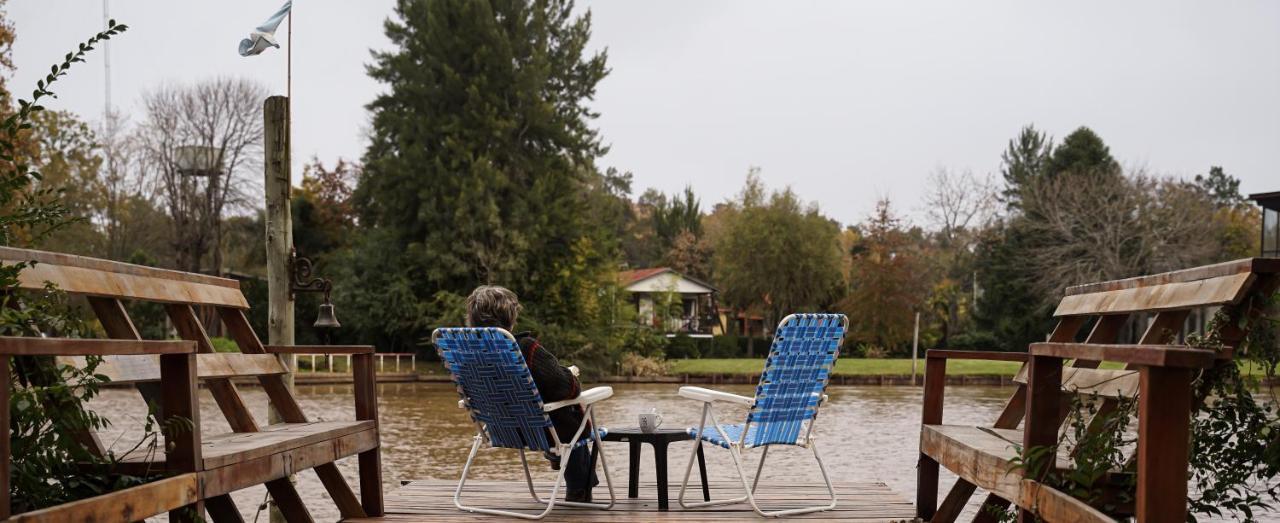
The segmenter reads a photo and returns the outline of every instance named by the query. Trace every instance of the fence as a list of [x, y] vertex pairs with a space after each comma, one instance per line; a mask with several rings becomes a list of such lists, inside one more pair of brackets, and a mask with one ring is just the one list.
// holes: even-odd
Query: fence
[[[299, 355], [297, 372], [301, 373], [336, 372], [344, 372], [351, 367], [351, 355], [344, 355], [338, 354], [329, 356], [311, 355]], [[416, 353], [375, 353], [376, 363], [375, 368], [377, 373], [387, 373], [416, 372]], [[404, 360], [405, 366], [402, 371], [402, 359]]]

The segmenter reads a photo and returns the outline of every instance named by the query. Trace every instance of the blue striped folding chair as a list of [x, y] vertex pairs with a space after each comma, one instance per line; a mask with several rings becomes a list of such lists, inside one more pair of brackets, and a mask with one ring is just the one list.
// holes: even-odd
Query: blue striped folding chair
[[[535, 490], [526, 456], [525, 450], [551, 452], [566, 459], [572, 449], [594, 440], [610, 497], [609, 504], [560, 501], [562, 505], [590, 508], [609, 509], [614, 505], [614, 493], [601, 445], [601, 437], [606, 431], [594, 422], [594, 403], [612, 397], [612, 387], [596, 387], [581, 393], [578, 398], [544, 404], [516, 341], [510, 333], [501, 328], [441, 328], [434, 331], [432, 339], [461, 396], [459, 408], [467, 408], [478, 429], [454, 496], [454, 506], [465, 511], [528, 519], [542, 519], [557, 505], [557, 498], [567, 467], [562, 465], [549, 497], [544, 501]], [[536, 514], [462, 505], [461, 498], [470, 467], [485, 440], [493, 448], [518, 449], [531, 497], [547, 507]], [[583, 421], [570, 442], [561, 442], [547, 413], [578, 405], [585, 409]], [[585, 436], [588, 422], [593, 429]]]
[[[813, 438], [813, 428], [819, 409], [827, 398], [824, 392], [848, 324], [848, 318], [842, 314], [793, 314], [783, 319], [778, 328], [754, 398], [697, 387], [680, 387], [679, 395], [704, 403], [699, 427], [687, 429], [693, 438], [715, 444], [729, 451], [745, 492], [744, 496], [732, 499], [685, 503], [685, 496], [698, 445], [695, 445], [687, 466], [678, 499], [682, 507], [691, 508], [749, 502], [756, 513], [767, 518], [828, 510], [836, 507], [836, 495]], [[776, 511], [764, 511], [756, 504], [755, 493], [769, 449], [772, 445], [788, 445], [811, 448], [830, 496], [829, 504]], [[722, 402], [750, 406], [746, 420], [743, 424], [721, 425], [716, 418], [712, 404]], [[749, 481], [743, 469], [745, 449], [763, 447], [755, 477]]]

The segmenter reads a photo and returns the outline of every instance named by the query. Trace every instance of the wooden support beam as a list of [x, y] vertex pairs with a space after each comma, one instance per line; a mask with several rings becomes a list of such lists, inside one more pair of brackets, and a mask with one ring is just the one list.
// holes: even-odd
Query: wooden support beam
[[[230, 379], [211, 379], [205, 383], [232, 429], [237, 432], [253, 432], [259, 430], [258, 424]], [[166, 304], [166, 311], [180, 337], [187, 340], [195, 341], [201, 353], [214, 353], [212, 343], [192, 306], [184, 304]]]
[[997, 361], [1025, 362], [1027, 357], [1026, 353], [1016, 352], [982, 351], [968, 350], [931, 349], [926, 352], [926, 358], [933, 358], [956, 359], [969, 359]]
[[205, 503], [205, 507], [207, 512], [215, 523], [243, 523], [243, 517], [229, 494], [224, 494], [208, 498]]
[[292, 482], [290, 477], [267, 481], [265, 484], [275, 506], [289, 523], [313, 523], [314, 521]]
[[[367, 517], [357, 497], [335, 464], [331, 463], [316, 465], [314, 469], [344, 518]], [[259, 376], [259, 382], [268, 396], [270, 402], [286, 423], [306, 423], [307, 418], [287, 385], [281, 376]], [[265, 354], [266, 350], [257, 335], [253, 330], [243, 310], [220, 306], [219, 312], [227, 331], [243, 353], [250, 354]]]
[[85, 499], [70, 502], [43, 509], [23, 513], [6, 520], [6, 523], [60, 523], [69, 522], [130, 523], [163, 513], [171, 508], [189, 506], [197, 502], [199, 494], [198, 477], [195, 473], [188, 473]]
[[145, 341], [102, 339], [48, 338], [0, 336], [0, 355], [15, 356], [82, 356], [147, 355], [192, 353], [196, 350], [193, 343], [181, 341]]
[[1159, 345], [1111, 345], [1068, 343], [1036, 343], [1031, 346], [1032, 357], [1042, 356], [1123, 362], [1131, 365], [1142, 366], [1196, 368], [1206, 368], [1212, 366], [1217, 355], [1211, 350]]

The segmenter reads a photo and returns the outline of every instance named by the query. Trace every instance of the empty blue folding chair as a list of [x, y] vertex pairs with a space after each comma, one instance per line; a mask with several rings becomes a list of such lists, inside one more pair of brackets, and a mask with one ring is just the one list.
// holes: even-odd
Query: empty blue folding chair
[[[586, 503], [559, 501], [564, 505], [592, 508], [609, 509], [614, 505], [614, 494], [600, 439], [605, 432], [594, 421], [594, 404], [612, 396], [612, 387], [596, 387], [581, 393], [578, 398], [544, 404], [516, 340], [508, 331], [498, 328], [441, 328], [434, 331], [432, 339], [461, 396], [459, 407], [468, 409], [478, 429], [454, 496], [454, 506], [466, 511], [529, 519], [542, 519], [553, 509], [567, 467], [561, 467], [549, 498], [544, 501], [535, 491], [525, 451], [548, 451], [566, 459], [572, 449], [594, 439], [610, 498], [610, 503]], [[545, 509], [536, 514], [467, 506], [460, 503], [469, 470], [482, 444], [486, 439], [492, 448], [519, 449], [530, 494], [536, 502], [546, 504]], [[547, 413], [575, 405], [585, 408], [584, 419], [570, 442], [561, 442]], [[594, 428], [585, 435], [589, 423]]]
[[[684, 499], [697, 449], [697, 444], [689, 458], [678, 499], [682, 507], [691, 508], [746, 502], [761, 516], [774, 517], [829, 510], [836, 506], [836, 495], [813, 437], [813, 427], [820, 408], [827, 398], [824, 392], [848, 324], [848, 318], [841, 314], [794, 314], [783, 319], [777, 330], [754, 398], [697, 387], [680, 387], [680, 396], [703, 402], [702, 417], [698, 427], [689, 429], [690, 435], [701, 441], [707, 441], [729, 450], [745, 492], [742, 497], [725, 500], [686, 503]], [[757, 505], [755, 493], [769, 449], [772, 445], [790, 445], [811, 448], [830, 496], [830, 503], [823, 505], [766, 512]], [[744, 424], [720, 425], [712, 407], [717, 401], [750, 406], [746, 420]], [[743, 469], [743, 451], [757, 447], [764, 447], [754, 478], [749, 481]]]

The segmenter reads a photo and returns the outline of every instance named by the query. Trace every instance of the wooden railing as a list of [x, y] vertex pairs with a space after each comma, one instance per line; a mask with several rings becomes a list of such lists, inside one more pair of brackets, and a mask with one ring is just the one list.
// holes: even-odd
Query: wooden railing
[[11, 455], [9, 425], [10, 358], [16, 356], [117, 356], [160, 355], [161, 423], [176, 418], [198, 420], [198, 409], [196, 363], [197, 344], [193, 341], [87, 340], [36, 338], [4, 338], [0, 344], [0, 427], [5, 427], [0, 432], [0, 520], [31, 522], [79, 521], [120, 522], [138, 521], [168, 511], [173, 521], [187, 520], [202, 513], [203, 506], [195, 473], [198, 469], [200, 438], [199, 430], [165, 433], [166, 470], [177, 475], [166, 479], [66, 504], [21, 514], [11, 519], [10, 488], [10, 467]]

